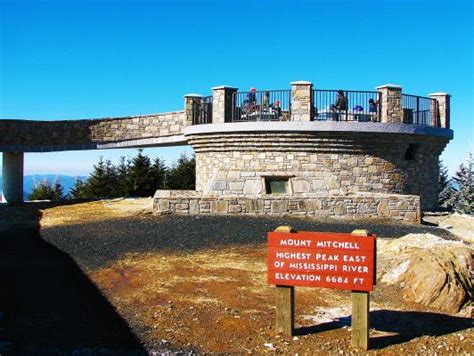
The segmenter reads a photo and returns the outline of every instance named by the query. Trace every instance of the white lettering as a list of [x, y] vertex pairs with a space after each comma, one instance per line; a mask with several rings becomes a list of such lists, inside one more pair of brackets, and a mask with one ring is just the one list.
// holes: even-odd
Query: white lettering
[[330, 255], [317, 253], [315, 256], [316, 261], [317, 260], [328, 261], [339, 261], [339, 255]]
[[344, 249], [359, 250], [360, 248], [359, 243], [355, 242], [355, 243], [351, 242], [337, 241], [318, 241], [316, 244], [316, 248], [329, 248]]
[[291, 259], [308, 260], [310, 259], [311, 253], [291, 252], [276, 252], [276, 258], [281, 259]]
[[318, 275], [295, 274], [293, 274], [295, 273], [275, 273], [275, 279], [277, 280], [298, 281], [308, 281], [312, 282], [321, 280], [321, 277]]
[[366, 256], [362, 256], [356, 255], [357, 256], [344, 255], [343, 257], [343, 261], [346, 262], [356, 262], [358, 263], [363, 262], [361, 263], [365, 262], [366, 258]]
[[368, 267], [364, 266], [351, 266], [343, 265], [342, 268], [342, 272], [349, 272], [364, 273], [368, 273]]
[[293, 246], [306, 247], [310, 247], [311, 243], [311, 240], [292, 239], [287, 239], [283, 240], [280, 240], [280, 245], [283, 246]]

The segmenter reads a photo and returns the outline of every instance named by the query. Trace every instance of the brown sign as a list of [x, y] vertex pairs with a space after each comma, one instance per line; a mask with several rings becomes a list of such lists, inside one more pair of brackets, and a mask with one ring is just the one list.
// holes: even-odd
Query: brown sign
[[268, 232], [268, 282], [275, 285], [290, 286], [322, 287], [337, 289], [359, 291], [372, 291], [375, 278], [375, 235], [361, 237], [345, 233], [300, 232], [294, 233]]

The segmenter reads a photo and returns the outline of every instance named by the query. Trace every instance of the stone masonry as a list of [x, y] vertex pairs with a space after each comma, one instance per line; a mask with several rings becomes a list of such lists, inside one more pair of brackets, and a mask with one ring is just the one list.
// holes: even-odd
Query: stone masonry
[[205, 196], [196, 192], [176, 191], [157, 191], [154, 197], [154, 213], [159, 214], [182, 214], [186, 215], [211, 214], [283, 215], [310, 216], [325, 218], [363, 219], [374, 218], [388, 218], [407, 222], [418, 223], [421, 217], [419, 197], [410, 195], [366, 194], [359, 193], [355, 195], [339, 196], [316, 196], [309, 194], [302, 196], [280, 195], [263, 195], [256, 197], [217, 196]]
[[381, 123], [399, 123], [403, 121], [402, 98], [402, 89], [399, 85], [389, 84], [375, 88], [380, 92], [382, 97], [381, 104]]
[[450, 95], [446, 93], [433, 93], [428, 95], [433, 99], [436, 99], [438, 106], [436, 109], [439, 112], [440, 126], [444, 128], [450, 128]]
[[291, 85], [292, 90], [291, 93], [291, 121], [310, 121], [311, 119], [312, 98], [312, 83], [303, 81], [291, 82]]
[[[198, 94], [184, 95], [184, 111], [126, 117], [85, 120], [54, 121], [0, 120], [0, 147], [5, 156], [19, 158], [14, 162], [23, 162], [22, 152], [34, 152], [107, 148], [161, 146], [189, 143], [196, 153], [196, 192], [186, 193], [173, 192], [174, 196], [156, 196], [155, 205], [156, 212], [197, 213], [289, 214], [346, 217], [388, 217], [409, 221], [420, 221], [419, 210], [436, 208], [438, 191], [438, 157], [452, 136], [450, 125], [450, 96], [445, 93], [431, 93], [430, 111], [433, 122], [420, 125], [404, 124], [402, 96], [402, 87], [390, 83], [376, 88], [380, 93], [380, 123], [313, 120], [313, 85], [309, 82], [291, 82], [291, 96], [290, 115], [277, 122], [254, 118], [247, 121], [233, 122], [236, 88], [225, 86], [214, 87], [212, 101]], [[22, 184], [13, 172], [16, 165], [7, 161], [6, 171], [9, 191]]]
[[232, 96], [237, 90], [236, 88], [225, 86], [221, 86], [212, 88], [213, 92], [213, 123], [222, 123], [231, 121], [232, 113]]
[[[272, 133], [262, 134], [252, 133], [234, 134], [197, 135], [188, 137], [188, 141], [193, 147], [196, 153], [196, 190], [205, 194], [251, 196], [265, 193], [265, 177], [289, 177], [289, 192], [294, 195], [314, 194], [319, 195], [343, 195], [360, 192], [394, 194], [415, 194], [420, 196], [422, 207], [428, 209], [436, 206], [438, 181], [437, 158], [444, 147], [444, 141], [427, 137], [409, 137], [392, 135], [388, 141], [387, 135], [365, 135], [354, 133], [317, 133], [313, 134], [293, 133]], [[414, 157], [407, 159], [406, 153], [410, 146], [415, 147]]]
[[11, 151], [42, 151], [76, 149], [91, 149], [96, 148], [96, 144], [102, 144], [156, 137], [165, 137], [181, 135], [184, 127], [191, 125], [185, 116], [183, 111], [118, 118], [110, 118], [85, 120], [43, 121], [21, 120], [21, 125], [18, 120], [1, 120], [2, 136], [1, 143], [2, 147], [11, 147]]

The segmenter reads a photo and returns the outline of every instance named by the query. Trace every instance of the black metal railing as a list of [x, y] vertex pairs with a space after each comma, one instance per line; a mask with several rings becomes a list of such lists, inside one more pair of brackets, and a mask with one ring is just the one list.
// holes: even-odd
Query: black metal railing
[[312, 120], [348, 121], [375, 122], [380, 122], [381, 114], [381, 93], [376, 91], [331, 90], [318, 89], [312, 91], [313, 99]]
[[406, 94], [402, 94], [403, 123], [416, 125], [427, 126], [440, 127], [439, 117], [439, 113], [438, 104], [437, 100], [431, 98]]
[[271, 91], [239, 92], [234, 93], [232, 99], [232, 122], [258, 121], [281, 121], [290, 120], [291, 114], [291, 90], [273, 90]]
[[193, 125], [206, 124], [212, 124], [212, 103], [213, 97], [211, 96], [201, 98], [197, 98], [193, 101], [192, 110], [192, 119]]

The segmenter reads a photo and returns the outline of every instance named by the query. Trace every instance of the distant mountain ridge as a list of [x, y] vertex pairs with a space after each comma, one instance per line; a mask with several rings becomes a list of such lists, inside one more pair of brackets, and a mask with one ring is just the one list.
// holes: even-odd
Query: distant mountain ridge
[[[46, 179], [49, 183], [54, 183], [58, 178], [63, 188], [64, 193], [66, 196], [74, 185], [77, 178], [86, 179], [88, 176], [74, 176], [51, 174], [37, 174], [33, 175], [24, 175], [23, 193], [25, 201], [28, 196], [32, 191], [35, 185]], [[0, 193], [2, 190], [1, 188], [3, 183], [1, 175], [0, 177]]]

